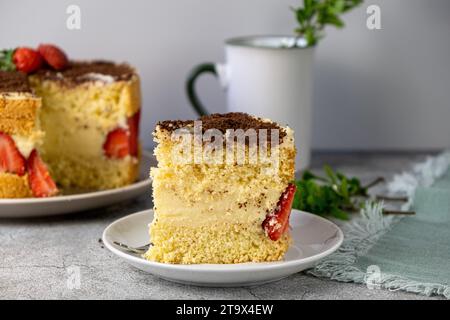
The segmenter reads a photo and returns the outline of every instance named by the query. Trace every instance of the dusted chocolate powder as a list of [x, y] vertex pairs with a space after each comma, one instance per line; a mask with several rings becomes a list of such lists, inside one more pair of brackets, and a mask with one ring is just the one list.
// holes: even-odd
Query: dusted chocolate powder
[[97, 61], [81, 62], [71, 61], [66, 69], [59, 71], [51, 70], [53, 69], [43, 68], [35, 74], [43, 79], [56, 80], [69, 85], [74, 85], [95, 80], [90, 76], [95, 75], [107, 76], [112, 77], [114, 81], [128, 81], [136, 74], [133, 68], [126, 64], [117, 64], [107, 61]]
[[31, 92], [28, 82], [26, 74], [21, 72], [9, 71], [0, 71], [0, 93], [13, 92]]
[[[221, 114], [213, 114], [200, 117], [198, 120], [202, 121], [202, 131], [204, 132], [210, 129], [216, 129], [224, 133], [225, 133], [227, 129], [232, 129], [234, 130], [241, 129], [245, 131], [249, 129], [253, 129], [257, 131], [260, 129], [264, 129], [268, 130], [267, 139], [270, 140], [270, 130], [275, 129], [279, 129], [279, 139], [281, 143], [286, 134], [285, 130], [276, 123], [263, 121], [262, 119], [251, 116], [249, 114], [237, 112]], [[169, 120], [158, 122], [159, 127], [163, 130], [169, 131], [173, 131], [180, 128], [192, 126], [194, 125], [194, 120]]]

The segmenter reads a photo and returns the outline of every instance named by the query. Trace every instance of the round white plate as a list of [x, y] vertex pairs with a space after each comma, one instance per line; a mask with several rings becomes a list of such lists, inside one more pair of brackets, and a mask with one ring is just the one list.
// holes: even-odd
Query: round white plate
[[325, 219], [309, 213], [293, 210], [290, 219], [291, 231], [293, 242], [283, 261], [262, 263], [224, 264], [178, 265], [153, 262], [145, 260], [138, 254], [130, 253], [115, 245], [114, 242], [122, 243], [132, 247], [139, 247], [149, 243], [148, 224], [153, 220], [153, 210], [148, 210], [130, 215], [115, 221], [104, 230], [102, 238], [104, 243], [109, 250], [132, 265], [142, 270], [164, 279], [180, 283], [202, 286], [223, 287], [244, 286], [255, 285], [275, 281], [312, 267], [320, 260], [337, 250], [342, 243], [344, 237], [342, 231], [333, 223]]
[[121, 188], [99, 191], [88, 192], [65, 195], [47, 198], [6, 199], [0, 199], [0, 218], [18, 218], [47, 216], [64, 214], [92, 209], [118, 203], [135, 197], [144, 193], [150, 193], [151, 181], [149, 178], [149, 168], [157, 162], [151, 153], [143, 151], [139, 177], [139, 181], [135, 183]]

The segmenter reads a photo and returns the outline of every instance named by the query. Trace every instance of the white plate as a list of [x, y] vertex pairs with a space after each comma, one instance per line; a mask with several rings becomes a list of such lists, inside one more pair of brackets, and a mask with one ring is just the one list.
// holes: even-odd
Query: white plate
[[292, 229], [293, 242], [283, 261], [262, 263], [220, 264], [181, 265], [157, 263], [145, 260], [138, 255], [127, 252], [115, 245], [114, 241], [126, 244], [133, 247], [139, 247], [149, 242], [148, 225], [153, 220], [153, 210], [148, 210], [130, 215], [115, 221], [105, 229], [102, 238], [104, 243], [109, 250], [132, 265], [142, 270], [164, 279], [180, 283], [202, 286], [225, 287], [257, 285], [278, 280], [293, 274], [312, 267], [320, 260], [337, 250], [343, 241], [343, 233], [336, 225], [325, 219], [309, 213], [293, 210], [291, 215], [290, 222]]
[[144, 193], [150, 194], [151, 182], [149, 178], [149, 169], [151, 165], [155, 165], [155, 160], [152, 154], [144, 151], [142, 158], [140, 170], [139, 181], [135, 183], [121, 188], [99, 191], [81, 193], [45, 198], [7, 199], [0, 199], [0, 218], [13, 218], [36, 217], [56, 215], [64, 214], [97, 208], [121, 202], [135, 197]]

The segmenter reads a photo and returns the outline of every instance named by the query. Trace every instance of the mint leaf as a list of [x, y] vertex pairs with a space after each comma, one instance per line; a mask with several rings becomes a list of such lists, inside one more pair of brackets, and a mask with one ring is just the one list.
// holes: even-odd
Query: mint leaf
[[14, 49], [10, 49], [8, 50], [4, 50], [0, 51], [0, 70], [5, 71], [14, 71], [16, 68], [13, 62], [13, 59]]
[[324, 170], [326, 174], [330, 180], [332, 184], [336, 184], [337, 182], [337, 178], [333, 171], [329, 165], [325, 165], [324, 168]]
[[323, 216], [330, 216], [338, 219], [347, 220], [349, 219], [348, 211], [358, 211], [361, 207], [363, 202], [359, 197], [367, 197], [367, 187], [362, 187], [360, 180], [355, 177], [346, 177], [343, 173], [333, 170], [329, 165], [325, 165], [324, 170], [326, 178], [317, 175], [307, 170], [304, 172], [301, 179], [294, 182], [297, 187], [297, 191], [294, 197], [293, 208], [304, 211]]
[[323, 31], [326, 26], [330, 25], [339, 28], [346, 26], [340, 16], [340, 15], [353, 9], [361, 4], [364, 0], [303, 0], [303, 6], [298, 8], [293, 8], [299, 26], [294, 30], [297, 35], [306, 39], [308, 46], [313, 46], [317, 44], [319, 40], [323, 37]]

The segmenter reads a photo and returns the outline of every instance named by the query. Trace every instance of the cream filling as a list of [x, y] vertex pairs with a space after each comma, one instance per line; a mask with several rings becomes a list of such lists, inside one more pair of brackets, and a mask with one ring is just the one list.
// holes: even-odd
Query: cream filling
[[27, 136], [15, 135], [11, 135], [11, 137], [15, 143], [15, 144], [17, 148], [24, 158], [28, 158], [33, 150], [39, 147], [42, 143], [42, 139], [44, 134], [41, 132], [37, 131], [32, 134], [33, 135]]
[[[103, 147], [106, 137], [105, 133], [93, 126], [78, 126], [69, 119], [65, 119], [65, 123], [64, 127], [49, 126], [45, 124], [46, 132], [46, 137], [44, 145], [44, 149], [47, 156], [50, 157], [60, 155], [74, 158], [81, 157], [90, 158], [103, 156]], [[42, 122], [49, 121], [55, 123], [52, 119], [47, 119]], [[55, 119], [59, 117], [51, 117]]]
[[274, 210], [280, 194], [277, 190], [266, 191], [267, 198], [260, 203], [253, 201], [244, 201], [240, 202], [236, 200], [237, 194], [233, 193], [226, 196], [221, 196], [220, 199], [212, 200], [202, 199], [203, 201], [196, 201], [195, 205], [190, 205], [169, 193], [159, 193], [157, 202], [156, 215], [157, 220], [166, 223], [179, 226], [194, 227], [208, 225], [214, 225], [224, 223], [257, 225], [259, 228], [266, 217], [268, 211]]
[[115, 82], [115, 80], [113, 76], [97, 73], [90, 73], [83, 75], [81, 78], [96, 82], [97, 82], [100, 84], [110, 84], [114, 82]]
[[[99, 127], [95, 120], [81, 119], [77, 117], [68, 116], [62, 112], [48, 112], [41, 119], [42, 125], [46, 132], [46, 138], [43, 147], [47, 157], [58, 156], [62, 156], [75, 159], [80, 158], [96, 158], [104, 156], [103, 146], [109, 133]], [[114, 126], [117, 127], [127, 128], [127, 122], [126, 117]], [[63, 122], [64, 125], [55, 125]]]
[[2, 92], [4, 93], [0, 93], [0, 98], [5, 99], [14, 99], [18, 100], [31, 99], [41, 99], [32, 93], [28, 92]]

